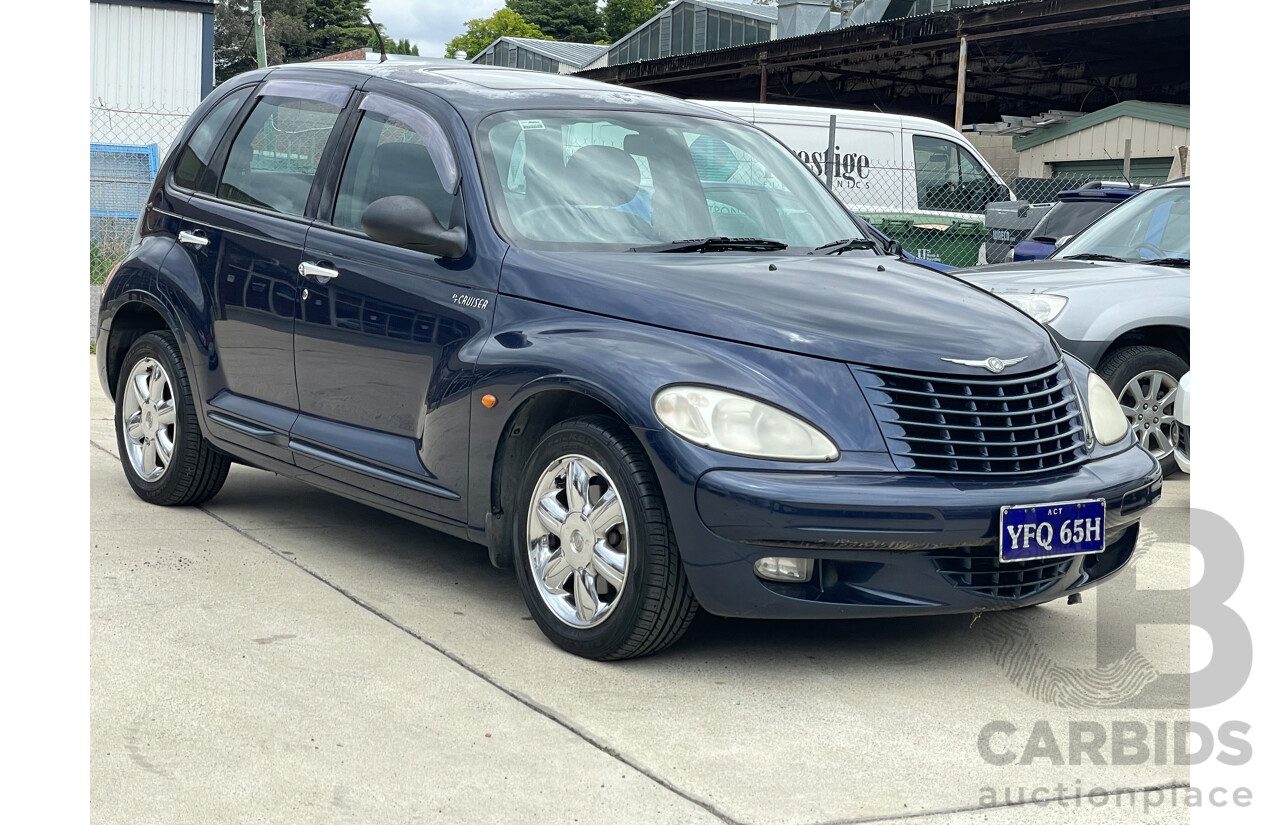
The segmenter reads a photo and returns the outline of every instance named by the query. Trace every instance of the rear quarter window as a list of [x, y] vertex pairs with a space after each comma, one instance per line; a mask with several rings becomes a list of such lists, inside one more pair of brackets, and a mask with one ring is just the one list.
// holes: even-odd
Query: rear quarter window
[[173, 171], [173, 181], [176, 186], [199, 191], [218, 137], [252, 91], [252, 87], [246, 87], [230, 94], [206, 115], [181, 151]]

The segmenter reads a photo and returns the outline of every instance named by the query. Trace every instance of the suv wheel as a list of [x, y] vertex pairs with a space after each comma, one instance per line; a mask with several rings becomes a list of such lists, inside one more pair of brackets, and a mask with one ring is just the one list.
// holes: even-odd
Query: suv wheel
[[557, 645], [574, 654], [597, 660], [624, 659], [656, 653], [684, 635], [698, 607], [683, 570], [659, 487], [645, 454], [628, 429], [612, 417], [590, 416], [563, 422], [548, 431], [527, 463], [519, 493], [520, 506], [516, 518], [516, 571], [522, 595], [540, 629]]
[[174, 336], [166, 331], [150, 333], [139, 338], [127, 353], [117, 388], [115, 421], [118, 446], [126, 478], [138, 496], [149, 503], [166, 506], [199, 504], [213, 497], [220, 489], [228, 474], [230, 459], [207, 443], [200, 430], [185, 369]]
[[1101, 364], [1098, 372], [1116, 395], [1129, 420], [1140, 444], [1157, 459], [1166, 475], [1176, 469], [1173, 447], [1174, 418], [1173, 405], [1179, 378], [1190, 370], [1187, 363], [1168, 350], [1147, 346], [1133, 346], [1120, 349], [1109, 355]]

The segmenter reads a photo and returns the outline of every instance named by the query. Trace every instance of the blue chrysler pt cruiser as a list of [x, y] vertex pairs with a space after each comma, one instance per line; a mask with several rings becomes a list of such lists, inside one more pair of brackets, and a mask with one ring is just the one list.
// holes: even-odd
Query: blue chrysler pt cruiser
[[557, 646], [594, 659], [649, 655], [679, 640], [699, 606], [724, 617], [819, 618], [951, 613], [1022, 607], [1063, 597], [1103, 581], [1133, 557], [1141, 513], [1160, 497], [1161, 477], [1106, 385], [1024, 313], [974, 286], [884, 253], [808, 170], [773, 138], [733, 117], [671, 98], [549, 74], [429, 61], [373, 65], [336, 63], [263, 69], [228, 80], [198, 107], [157, 174], [130, 252], [104, 286], [96, 359], [103, 387], [114, 399], [123, 473], [140, 498], [158, 505], [195, 505], [217, 494], [233, 461], [273, 471], [486, 546], [493, 565], [512, 568], [534, 620]]

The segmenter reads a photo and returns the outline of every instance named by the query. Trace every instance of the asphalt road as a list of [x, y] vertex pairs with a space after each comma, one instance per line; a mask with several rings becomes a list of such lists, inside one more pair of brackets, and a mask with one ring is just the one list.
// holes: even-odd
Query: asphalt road
[[[236, 466], [219, 497], [199, 508], [169, 509], [146, 506], [131, 493], [119, 467], [110, 407], [90, 369], [91, 806], [96, 823], [326, 822], [803, 823], [910, 821], [971, 823], [1189, 821], [1188, 808], [1168, 800], [1190, 782], [1188, 767], [1169, 764], [1161, 733], [1188, 719], [1185, 680], [1174, 680], [1157, 710], [1117, 707], [1143, 679], [1190, 670], [1187, 627], [1141, 626], [1131, 655], [1117, 659], [1105, 642], [1148, 600], [1185, 607], [1190, 573], [1187, 476], [1167, 479], [1164, 498], [1145, 521], [1135, 585], [1109, 584], [1085, 594], [1084, 603], [980, 616], [837, 622], [767, 622], [699, 617], [681, 644], [655, 657], [608, 665], [576, 659], [547, 642], [529, 618], [512, 574], [490, 568], [484, 550], [281, 477]], [[1112, 744], [1135, 724], [1143, 725], [1147, 756]], [[1093, 751], [1078, 746], [1100, 730], [1108, 741]], [[1050, 804], [1011, 804], [1034, 795]]]

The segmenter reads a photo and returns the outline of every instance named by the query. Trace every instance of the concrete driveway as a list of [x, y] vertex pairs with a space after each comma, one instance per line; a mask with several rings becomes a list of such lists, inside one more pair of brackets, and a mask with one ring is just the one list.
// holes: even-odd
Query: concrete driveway
[[[1136, 652], [1112, 658], [1109, 629], [1145, 598], [1186, 605], [1189, 574], [1188, 480], [1182, 475], [1166, 481], [1164, 499], [1145, 523], [1135, 585], [1109, 584], [1085, 594], [1083, 603], [979, 616], [840, 622], [763, 622], [699, 616], [687, 637], [667, 653], [606, 665], [572, 657], [547, 642], [530, 619], [510, 572], [491, 569], [483, 549], [272, 474], [236, 466], [219, 497], [199, 508], [169, 509], [146, 506], [131, 493], [119, 467], [111, 408], [91, 370], [89, 459], [91, 471], [91, 806], [98, 823], [329, 822], [835, 823], [909, 820], [966, 823], [1190, 821], [1187, 808], [1169, 800], [1189, 783], [1188, 767], [1171, 763], [1175, 724], [1188, 719], [1186, 680], [1174, 680], [1158, 710], [1118, 707], [1141, 680], [1189, 670], [1187, 627], [1139, 626]], [[1112, 745], [1142, 726], [1147, 757]], [[1087, 746], [1100, 730], [1106, 745]]]

